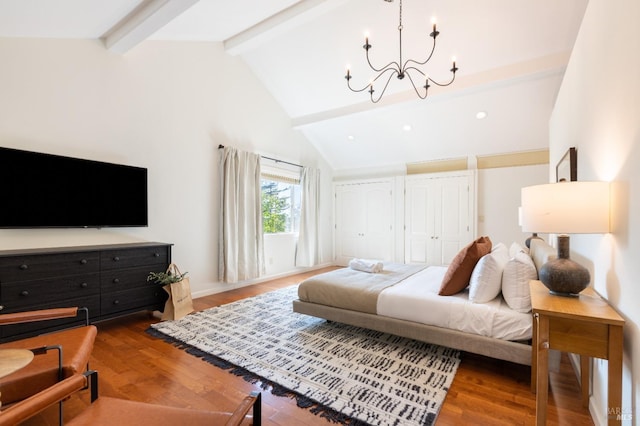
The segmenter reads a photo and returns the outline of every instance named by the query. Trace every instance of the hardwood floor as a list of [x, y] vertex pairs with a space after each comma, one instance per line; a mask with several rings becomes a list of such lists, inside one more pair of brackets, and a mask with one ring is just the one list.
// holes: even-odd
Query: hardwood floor
[[[245, 394], [260, 387], [203, 361], [161, 340], [152, 337], [145, 332], [149, 325], [159, 320], [146, 312], [98, 324], [98, 334], [89, 367], [99, 371], [100, 394], [160, 404], [211, 410], [232, 410]], [[471, 354], [463, 353], [460, 366], [437, 420], [437, 425], [529, 425], [535, 423], [535, 396], [530, 390], [530, 368]], [[581, 406], [579, 386], [567, 357], [563, 356], [559, 371], [551, 374], [548, 413], [548, 425], [593, 425], [588, 410]], [[280, 425], [330, 425], [329, 421], [313, 414], [307, 409], [297, 407], [293, 399], [273, 396], [269, 391], [263, 391], [263, 424], [267, 426]], [[194, 300], [195, 309], [200, 310], [291, 285], [322, 270], [271, 281]], [[72, 418], [88, 404], [88, 395], [85, 391], [65, 403], [65, 418]], [[50, 410], [31, 424], [55, 424], [55, 413]]]

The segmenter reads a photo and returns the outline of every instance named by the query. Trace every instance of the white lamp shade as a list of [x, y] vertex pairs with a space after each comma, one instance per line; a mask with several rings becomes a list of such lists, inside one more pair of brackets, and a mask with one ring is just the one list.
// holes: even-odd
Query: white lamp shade
[[522, 210], [521, 225], [524, 232], [573, 234], [574, 233], [610, 233], [610, 184], [606, 182], [587, 182], [573, 181], [539, 185], [522, 188], [521, 193]]

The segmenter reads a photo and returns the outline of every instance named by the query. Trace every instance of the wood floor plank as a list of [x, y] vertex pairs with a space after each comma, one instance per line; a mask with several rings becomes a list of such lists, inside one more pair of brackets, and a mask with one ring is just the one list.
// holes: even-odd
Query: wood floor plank
[[[260, 383], [251, 383], [144, 332], [150, 325], [160, 320], [147, 313], [140, 313], [98, 324], [98, 334], [90, 363], [90, 367], [99, 371], [100, 394], [159, 404], [210, 410], [232, 410], [245, 395], [253, 390], [263, 390], [263, 422], [265, 426], [315, 425], [327, 426], [333, 424], [325, 419], [297, 406], [295, 399], [275, 396], [260, 388]], [[463, 352], [460, 366], [437, 420], [437, 425], [529, 425], [535, 423], [535, 396], [530, 390], [528, 367]], [[548, 425], [593, 425], [588, 410], [582, 407], [578, 382], [567, 357], [563, 355], [559, 372], [551, 373], [548, 414]], [[194, 300], [194, 306], [198, 311], [295, 284], [321, 270], [283, 278], [204, 297]], [[65, 403], [65, 418], [72, 418], [89, 404], [86, 391]], [[55, 416], [55, 412], [47, 412], [30, 424], [57, 424], [49, 416]]]

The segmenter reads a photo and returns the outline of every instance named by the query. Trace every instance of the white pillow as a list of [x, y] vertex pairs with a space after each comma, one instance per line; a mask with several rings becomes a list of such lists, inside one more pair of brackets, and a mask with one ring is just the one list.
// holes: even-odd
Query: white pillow
[[504, 244], [498, 243], [490, 253], [482, 257], [475, 266], [470, 279], [469, 286], [469, 300], [474, 303], [486, 303], [492, 300], [500, 294], [503, 270], [506, 264], [509, 260], [508, 250]]
[[504, 269], [502, 279], [502, 293], [505, 300], [510, 308], [518, 312], [526, 313], [531, 311], [531, 307], [530, 288], [529, 281], [537, 279], [537, 271], [531, 258], [527, 253], [521, 252], [508, 261]]
[[500, 242], [498, 242], [498, 243], [492, 246], [492, 248], [491, 252], [497, 251], [500, 250], [506, 250], [506, 246], [504, 243]]
[[514, 258], [518, 252], [525, 252], [524, 248], [518, 243], [517, 242], [513, 242], [510, 247], [509, 250], [509, 256], [510, 258]]

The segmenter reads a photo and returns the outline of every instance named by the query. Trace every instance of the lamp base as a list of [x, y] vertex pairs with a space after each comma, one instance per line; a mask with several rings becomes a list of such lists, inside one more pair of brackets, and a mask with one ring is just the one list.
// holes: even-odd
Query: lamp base
[[568, 297], [575, 297], [573, 298], [579, 297], [579, 294], [575, 293], [566, 293], [558, 292], [551, 290], [549, 290], [549, 294], [557, 296]]
[[558, 237], [558, 258], [545, 263], [538, 272], [540, 281], [549, 289], [551, 294], [570, 297], [575, 296], [590, 285], [590, 275], [587, 269], [569, 258], [569, 236], [563, 235]]
[[527, 248], [530, 248], [531, 240], [534, 239], [544, 240], [540, 237], [539, 237], [537, 233], [532, 233], [532, 235], [525, 240], [525, 244]]

